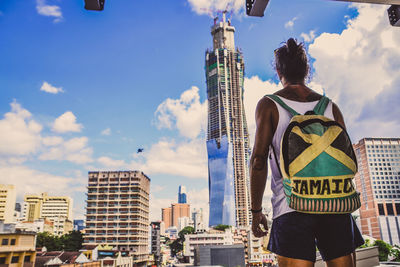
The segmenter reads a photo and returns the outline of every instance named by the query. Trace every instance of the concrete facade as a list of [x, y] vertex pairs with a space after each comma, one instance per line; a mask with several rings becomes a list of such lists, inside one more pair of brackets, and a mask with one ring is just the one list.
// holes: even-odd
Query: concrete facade
[[400, 138], [364, 138], [354, 145], [354, 149], [357, 157], [358, 165], [358, 172], [355, 177], [356, 187], [360, 194], [362, 205], [360, 209], [361, 232], [376, 239], [381, 239], [388, 243], [400, 245], [400, 148]]
[[38, 219], [42, 218], [46, 218], [54, 223], [54, 234], [58, 235], [62, 235], [72, 231], [73, 227], [72, 222], [72, 211], [73, 203], [71, 198], [67, 196], [50, 196], [46, 193], [42, 193], [41, 195], [25, 195], [24, 201], [23, 212], [23, 219], [26, 221], [33, 222]]
[[132, 256], [135, 264], [142, 264], [147, 261], [149, 252], [148, 246], [149, 232], [149, 202], [150, 180], [143, 172], [137, 171], [104, 171], [100, 172], [89, 172], [88, 177], [88, 187], [86, 215], [86, 227], [85, 232], [84, 245], [108, 244], [117, 248], [117, 250]]
[[33, 267], [35, 262], [36, 255], [35, 244], [36, 238], [36, 234], [32, 233], [0, 233], [0, 267], [6, 266], [11, 267]]
[[0, 221], [2, 221], [7, 224], [7, 223], [11, 223], [15, 221], [14, 215], [15, 211], [16, 199], [16, 192], [15, 187], [14, 185], [10, 185], [0, 184]]

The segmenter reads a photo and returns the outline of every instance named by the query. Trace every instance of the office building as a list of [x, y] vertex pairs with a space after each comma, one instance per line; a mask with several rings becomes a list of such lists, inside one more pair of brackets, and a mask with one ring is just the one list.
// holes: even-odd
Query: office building
[[249, 174], [248, 170], [249, 150], [249, 137], [243, 101], [244, 63], [242, 52], [235, 47], [234, 36], [235, 28], [231, 25], [230, 20], [226, 21], [225, 12], [221, 21], [215, 19], [211, 31], [213, 39], [213, 50], [207, 50], [205, 63], [208, 104], [208, 120], [207, 143], [209, 179], [209, 225], [214, 226], [220, 224], [246, 226], [250, 224]]
[[7, 185], [1, 184], [0, 187], [0, 221], [2, 221], [5, 223], [11, 223], [15, 221], [14, 217], [16, 201], [16, 193], [15, 186], [13, 185]]
[[203, 219], [203, 211], [201, 208], [197, 210], [195, 209], [192, 213], [192, 219], [193, 225], [195, 232], [199, 231], [203, 231], [207, 230], [206, 226]]
[[179, 203], [175, 203], [170, 205], [172, 206], [167, 208], [162, 208], [162, 220], [165, 224], [165, 228], [169, 228], [173, 226], [178, 228], [179, 224], [179, 218], [185, 217], [189, 217], [190, 215], [190, 205], [188, 204]]
[[166, 229], [172, 226], [172, 208], [170, 207], [166, 207], [168, 208], [162, 208], [162, 220], [164, 223]]
[[208, 246], [213, 245], [211, 246], [222, 245], [234, 245], [234, 235], [231, 229], [227, 228], [225, 231], [215, 230], [213, 229], [207, 232], [197, 232], [193, 234], [189, 234], [185, 235], [185, 240], [184, 244], [183, 255], [188, 259], [190, 263], [194, 263], [195, 251], [196, 247]]
[[73, 227], [72, 222], [72, 209], [73, 205], [71, 197], [66, 196], [50, 196], [46, 193], [42, 193], [41, 195], [25, 195], [24, 201], [23, 212], [23, 217], [25, 221], [33, 222], [38, 219], [45, 218], [49, 220], [54, 223], [54, 234], [58, 235], [62, 235], [72, 231]]
[[380, 239], [393, 245], [394, 244], [400, 245], [400, 231], [399, 227], [400, 221], [400, 138], [364, 138], [354, 145], [354, 149], [357, 157], [358, 167], [358, 172], [355, 177], [356, 187], [360, 194], [362, 204], [360, 210], [361, 230], [363, 234], [370, 236], [376, 239]]
[[186, 187], [181, 185], [179, 186], [178, 197], [178, 203], [184, 204], [187, 203], [187, 198]]
[[149, 202], [150, 180], [143, 172], [137, 171], [102, 171], [100, 172], [89, 172], [88, 177], [87, 210], [86, 215], [86, 225], [83, 245], [90, 245], [107, 244], [114, 247], [123, 254], [127, 254], [133, 257], [134, 263], [141, 266], [147, 261], [149, 252], [148, 244], [149, 234]]

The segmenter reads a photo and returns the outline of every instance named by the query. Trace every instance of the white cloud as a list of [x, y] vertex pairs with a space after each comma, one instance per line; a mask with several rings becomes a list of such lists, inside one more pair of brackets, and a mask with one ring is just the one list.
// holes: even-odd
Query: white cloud
[[271, 81], [262, 81], [258, 76], [254, 76], [250, 78], [245, 78], [244, 83], [244, 104], [246, 115], [248, 127], [250, 135], [250, 141], [252, 145], [254, 142], [254, 138], [256, 126], [255, 119], [255, 110], [258, 102], [264, 95], [268, 94], [272, 94], [282, 88], [281, 87], [280, 84], [277, 84]]
[[15, 184], [17, 191], [18, 198], [23, 198], [24, 194], [33, 193], [49, 192], [50, 193], [56, 195], [56, 194], [73, 196], [72, 195], [75, 191], [82, 192], [86, 191], [85, 187], [86, 179], [74, 177], [67, 177], [54, 175], [47, 173], [31, 169], [25, 166], [15, 165], [9, 166], [0, 165], [0, 183], [5, 184]]
[[226, 10], [231, 11], [235, 13], [238, 13], [244, 9], [245, 1], [243, 0], [187, 0], [190, 5], [191, 6], [193, 11], [200, 15], [208, 15], [212, 16], [215, 13], [220, 10]]
[[52, 85], [45, 81], [44, 81], [40, 89], [42, 91], [53, 94], [56, 94], [64, 92], [62, 88], [63, 87], [56, 87]]
[[104, 129], [101, 133], [101, 135], [107, 136], [111, 135], [111, 129], [109, 128]]
[[72, 138], [61, 143], [55, 143], [57, 144], [44, 150], [44, 152], [40, 154], [39, 159], [42, 160], [57, 160], [61, 161], [66, 160], [78, 164], [84, 164], [88, 163], [93, 162], [92, 155], [93, 151], [91, 147], [88, 147], [88, 137], [78, 137], [76, 138]]
[[294, 18], [285, 23], [284, 27], [287, 29], [293, 29], [294, 23], [298, 18], [299, 17], [294, 17]]
[[53, 17], [55, 18], [53, 22], [55, 22], [56, 23], [61, 21], [63, 17], [62, 14], [61, 8], [59, 6], [55, 5], [50, 5], [46, 4], [46, 0], [36, 0], [36, 9], [38, 13], [39, 14], [45, 16]]
[[149, 174], [165, 174], [178, 175], [190, 178], [198, 178], [207, 179], [208, 175], [207, 164], [207, 158], [205, 140], [199, 138], [188, 141], [177, 142], [173, 139], [171, 140], [163, 139], [152, 145], [150, 149], [141, 153], [141, 159], [130, 162], [130, 168], [136, 169], [140, 169]]
[[112, 159], [109, 157], [104, 156], [99, 158], [98, 157], [97, 161], [108, 170], [112, 169], [117, 170], [125, 167], [128, 165], [122, 160], [116, 160]]
[[62, 137], [56, 136], [50, 136], [42, 138], [42, 143], [46, 146], [54, 146], [59, 145], [64, 141]]
[[22, 108], [21, 105], [14, 100], [11, 104], [11, 111], [5, 114], [3, 119], [0, 122], [0, 156], [24, 156], [36, 152], [40, 146], [41, 140], [40, 134], [42, 130], [42, 126], [33, 119], [31, 113], [27, 110]]
[[301, 35], [300, 35], [304, 40], [307, 44], [308, 43], [312, 42], [315, 38], [316, 37], [315, 30], [311, 30], [308, 34], [306, 33], [301, 33]]
[[82, 124], [78, 124], [76, 121], [76, 117], [71, 111], [67, 111], [55, 120], [53, 126], [52, 130], [59, 133], [74, 132], [80, 132], [83, 127]]
[[155, 113], [156, 119], [156, 125], [159, 129], [164, 128], [170, 129], [177, 128], [182, 136], [190, 138], [196, 138], [201, 132], [201, 131], [206, 129], [207, 119], [207, 102], [200, 103], [199, 88], [194, 86], [192, 88], [187, 90], [182, 93], [179, 99], [171, 99], [169, 98], [159, 105]]
[[[354, 142], [363, 137], [385, 135], [385, 131], [394, 134], [400, 131], [400, 122], [395, 112], [388, 112], [384, 113], [385, 120], [378, 120], [375, 115], [391, 97], [398, 97], [398, 82], [396, 82], [400, 77], [400, 40], [397, 28], [390, 26], [387, 20], [386, 7], [370, 5], [356, 5], [359, 15], [348, 22], [347, 28], [338, 34], [324, 33], [317, 37], [309, 47], [309, 54], [315, 59], [314, 66], [315, 70], [313, 82], [324, 88], [328, 96], [338, 103], [344, 115], [348, 129], [354, 138]], [[379, 100], [380, 106], [372, 105]], [[386, 129], [389, 125], [392, 129]]]

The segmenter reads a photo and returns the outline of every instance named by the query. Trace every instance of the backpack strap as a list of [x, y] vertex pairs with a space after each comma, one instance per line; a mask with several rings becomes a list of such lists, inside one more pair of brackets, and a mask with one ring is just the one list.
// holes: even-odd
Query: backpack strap
[[271, 94], [272, 95], [266, 95], [266, 97], [268, 97], [275, 101], [276, 102], [286, 110], [293, 116], [300, 115], [299, 113], [290, 107], [285, 103], [281, 100], [279, 96]]
[[326, 109], [328, 105], [330, 100], [326, 96], [322, 96], [322, 97], [316, 105], [313, 110], [316, 115], [324, 115]]

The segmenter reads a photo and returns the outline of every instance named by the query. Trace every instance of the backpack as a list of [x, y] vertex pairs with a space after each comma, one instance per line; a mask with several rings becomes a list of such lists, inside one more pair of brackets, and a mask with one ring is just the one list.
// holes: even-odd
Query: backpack
[[274, 148], [271, 146], [278, 168], [281, 174], [284, 190], [289, 207], [299, 212], [319, 214], [331, 214], [350, 213], [360, 208], [361, 204], [359, 193], [355, 190], [353, 179], [357, 171], [357, 162], [353, 147], [347, 132], [339, 123], [324, 116], [325, 110], [329, 102], [328, 98], [323, 96], [312, 111], [308, 111], [303, 116], [284, 103], [277, 95], [267, 95], [291, 114], [292, 117], [281, 139], [280, 164], [278, 164]]

